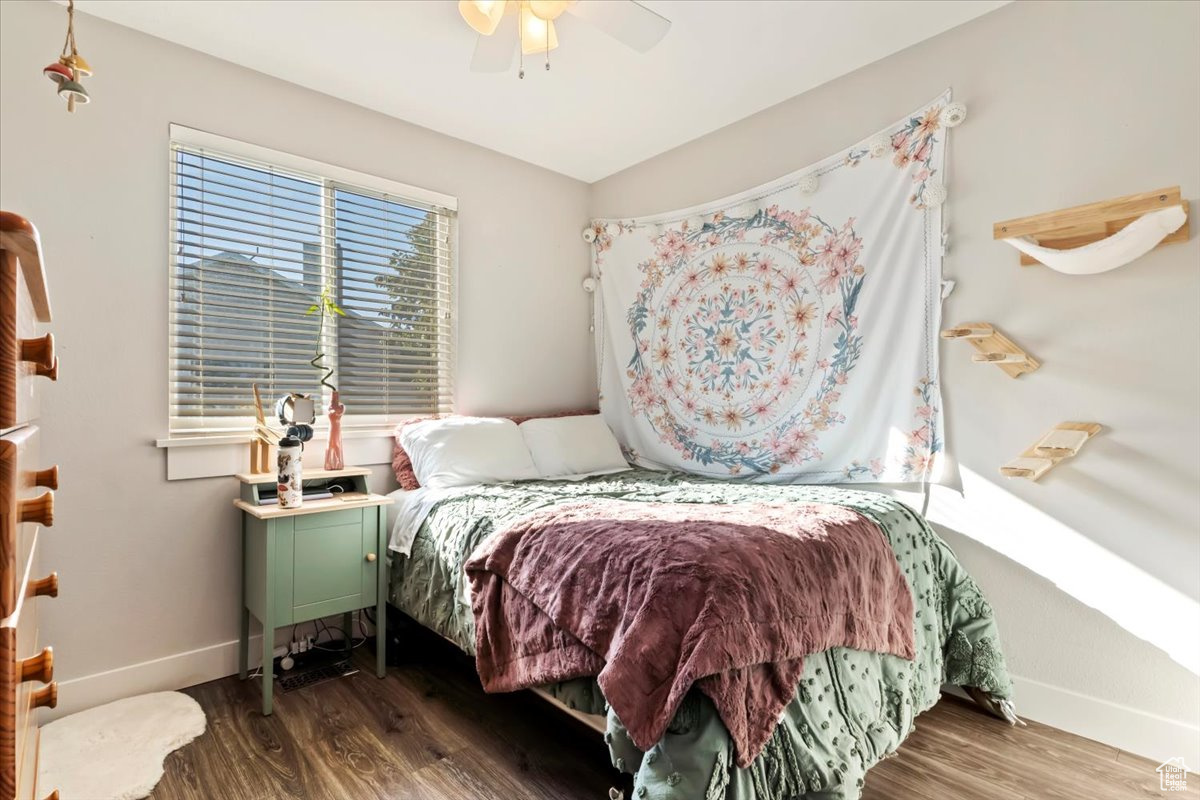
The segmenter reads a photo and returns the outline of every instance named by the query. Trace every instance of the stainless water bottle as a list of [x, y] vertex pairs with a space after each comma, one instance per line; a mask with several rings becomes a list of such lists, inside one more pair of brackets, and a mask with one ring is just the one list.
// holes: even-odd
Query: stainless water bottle
[[278, 465], [277, 486], [279, 507], [292, 508], [301, 506], [303, 497], [302, 490], [302, 446], [299, 439], [288, 436], [279, 440], [277, 461]]

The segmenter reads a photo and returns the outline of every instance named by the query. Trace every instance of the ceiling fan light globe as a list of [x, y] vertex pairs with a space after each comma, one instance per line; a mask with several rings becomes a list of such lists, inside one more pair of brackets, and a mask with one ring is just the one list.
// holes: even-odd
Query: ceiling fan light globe
[[520, 22], [522, 29], [522, 52], [527, 55], [546, 52], [558, 48], [557, 36], [553, 22], [542, 19], [533, 14], [529, 6], [522, 6]]
[[495, 32], [505, 12], [506, 0], [459, 0], [458, 7], [461, 16], [473, 30], [482, 35], [488, 36]]
[[566, 11], [570, 4], [569, 0], [529, 0], [528, 4], [531, 12], [540, 19], [547, 21], [552, 21], [556, 19]]

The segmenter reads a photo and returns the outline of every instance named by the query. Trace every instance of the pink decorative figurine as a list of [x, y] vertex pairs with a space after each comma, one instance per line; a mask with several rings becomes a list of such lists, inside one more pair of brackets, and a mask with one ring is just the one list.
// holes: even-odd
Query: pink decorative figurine
[[340, 421], [345, 411], [345, 406], [339, 402], [339, 395], [338, 391], [333, 391], [331, 403], [328, 408], [329, 428], [329, 437], [325, 455], [324, 466], [326, 470], [339, 470], [344, 468], [344, 462], [341, 437]]
[[327, 319], [336, 319], [336, 316], [345, 316], [345, 312], [335, 303], [333, 292], [328, 286], [324, 286], [316, 303], [310, 306], [306, 312], [306, 316], [319, 313], [319, 321], [314, 359], [309, 360], [310, 365], [321, 372], [320, 385], [331, 391], [331, 401], [327, 411], [330, 424], [329, 438], [325, 455], [325, 470], [339, 470], [344, 468], [344, 461], [341, 438], [340, 421], [346, 409], [340, 402], [337, 387], [329, 380], [334, 374], [333, 368], [323, 364], [324, 354], [322, 347], [324, 340], [324, 332]]

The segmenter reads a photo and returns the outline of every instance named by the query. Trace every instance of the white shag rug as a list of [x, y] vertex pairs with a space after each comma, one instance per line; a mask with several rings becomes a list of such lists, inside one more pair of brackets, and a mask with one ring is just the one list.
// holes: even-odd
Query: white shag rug
[[57, 787], [61, 800], [137, 800], [150, 794], [163, 775], [166, 755], [202, 734], [206, 727], [206, 715], [194, 699], [180, 692], [158, 692], [123, 699], [61, 718], [41, 727], [38, 786], [48, 791]]

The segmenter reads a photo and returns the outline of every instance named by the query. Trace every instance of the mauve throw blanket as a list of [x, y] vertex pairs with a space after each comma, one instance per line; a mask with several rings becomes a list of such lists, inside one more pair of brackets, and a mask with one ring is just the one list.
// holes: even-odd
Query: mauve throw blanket
[[682, 699], [693, 684], [712, 700], [735, 745], [738, 766], [746, 767], [765, 745], [802, 676], [804, 655], [839, 646], [915, 658], [912, 593], [880, 528], [855, 511], [837, 506], [804, 503], [723, 505], [646, 503], [598, 499], [548, 508], [520, 518], [482, 543], [464, 566], [471, 583], [478, 671], [487, 692], [511, 691], [593, 675], [636, 746], [646, 751], [661, 739]]

